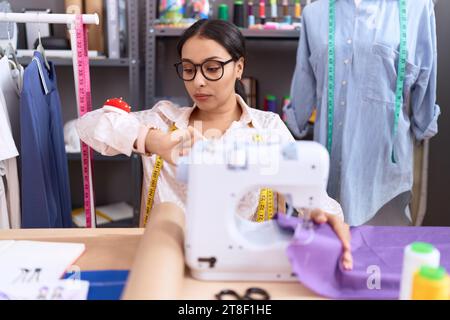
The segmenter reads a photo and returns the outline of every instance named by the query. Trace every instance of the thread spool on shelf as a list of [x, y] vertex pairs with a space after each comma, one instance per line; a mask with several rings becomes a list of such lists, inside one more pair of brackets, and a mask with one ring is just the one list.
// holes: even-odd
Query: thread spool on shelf
[[287, 24], [291, 24], [292, 23], [292, 19], [289, 13], [289, 9], [288, 2], [287, 0], [283, 0], [282, 6], [283, 8], [283, 22]]
[[261, 24], [265, 24], [266, 22], [266, 11], [265, 2], [264, 0], [260, 0], [259, 5], [259, 10], [260, 22]]
[[218, 19], [221, 20], [228, 21], [229, 17], [228, 12], [228, 5], [226, 4], [220, 4], [218, 8]]
[[234, 2], [233, 13], [233, 23], [237, 26], [241, 28], [244, 28], [244, 5], [243, 1], [239, 0], [237, 0]]
[[250, 1], [248, 3], [247, 15], [248, 13], [248, 28], [249, 28], [254, 25], [255, 25], [255, 16], [253, 12], [253, 3], [254, 2]]
[[276, 96], [269, 94], [265, 96], [264, 107], [263, 109], [266, 111], [277, 113], [277, 101]]
[[295, 3], [295, 13], [294, 15], [297, 20], [299, 20], [301, 16], [302, 8], [301, 9], [301, 4], [300, 0], [296, 0]]

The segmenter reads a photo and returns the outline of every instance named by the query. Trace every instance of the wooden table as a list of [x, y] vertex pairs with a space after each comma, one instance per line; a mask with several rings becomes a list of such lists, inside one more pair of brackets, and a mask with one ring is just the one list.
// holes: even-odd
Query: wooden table
[[[130, 270], [139, 242], [144, 230], [139, 228], [107, 229], [99, 228], [97, 229], [34, 229], [0, 230], [0, 240], [27, 240], [84, 243], [87, 251], [74, 263], [82, 270]], [[191, 277], [188, 270], [186, 270], [181, 295], [181, 299], [214, 299], [214, 294], [223, 289], [232, 289], [242, 294], [250, 287], [260, 287], [268, 291], [273, 299], [321, 299], [316, 294], [298, 283], [254, 282], [209, 282], [197, 280]]]

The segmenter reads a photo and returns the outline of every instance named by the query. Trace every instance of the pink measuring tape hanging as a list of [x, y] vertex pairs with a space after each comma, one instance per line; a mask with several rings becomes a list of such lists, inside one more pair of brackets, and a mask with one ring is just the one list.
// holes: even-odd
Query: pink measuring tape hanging
[[[76, 48], [77, 78], [78, 84], [77, 91], [79, 114], [79, 118], [92, 110], [91, 88], [89, 68], [88, 49], [88, 40], [87, 27], [82, 20], [82, 15], [77, 15], [75, 22]], [[93, 150], [86, 145], [85, 143], [81, 142], [81, 153], [83, 184], [83, 195], [86, 218], [86, 228], [95, 228], [96, 226], [95, 210], [93, 186]]]

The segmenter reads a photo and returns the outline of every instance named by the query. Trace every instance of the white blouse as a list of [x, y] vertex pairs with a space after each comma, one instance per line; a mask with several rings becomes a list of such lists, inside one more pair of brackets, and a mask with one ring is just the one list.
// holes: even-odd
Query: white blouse
[[[167, 132], [174, 123], [178, 129], [184, 129], [188, 127], [190, 115], [196, 107], [180, 107], [169, 101], [160, 101], [152, 109], [136, 112], [127, 113], [123, 112], [115, 112], [101, 108], [88, 113], [77, 120], [77, 130], [81, 140], [103, 155], [111, 156], [119, 154], [130, 156], [133, 152], [138, 153], [142, 156], [143, 170], [143, 181], [141, 199], [141, 218], [145, 214], [148, 191], [151, 179], [151, 175], [156, 161], [156, 155], [149, 156], [145, 154], [145, 138], [150, 127], [155, 127]], [[236, 95], [238, 103], [242, 109], [242, 115], [239, 121], [234, 121], [220, 139], [224, 139], [238, 129], [242, 129], [251, 126], [256, 129], [265, 129], [278, 132], [283, 143], [295, 140], [277, 113], [263, 111], [249, 107], [240, 96]], [[154, 199], [154, 205], [163, 202], [170, 202], [174, 203], [184, 210], [186, 206], [187, 185], [176, 180], [176, 166], [164, 162], [158, 182]], [[258, 205], [259, 191], [255, 190], [254, 192], [250, 192], [243, 197], [238, 205], [237, 212], [240, 216], [249, 219], [253, 218]], [[343, 217], [341, 206], [334, 200], [328, 197], [328, 201], [323, 209], [327, 212]]]

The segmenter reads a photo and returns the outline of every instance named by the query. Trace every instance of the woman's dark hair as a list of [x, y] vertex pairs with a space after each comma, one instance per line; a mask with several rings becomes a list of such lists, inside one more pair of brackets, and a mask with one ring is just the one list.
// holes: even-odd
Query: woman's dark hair
[[[177, 50], [180, 58], [181, 58], [182, 49], [186, 41], [194, 36], [198, 36], [215, 41], [224, 47], [231, 56], [234, 61], [237, 61], [242, 58], [246, 59], [246, 52], [245, 39], [238, 27], [230, 22], [221, 20], [211, 20], [203, 19], [198, 21], [184, 31], [180, 38], [177, 46]], [[236, 79], [235, 88], [236, 93], [240, 95], [246, 101], [246, 96], [244, 86], [240, 80]]]

